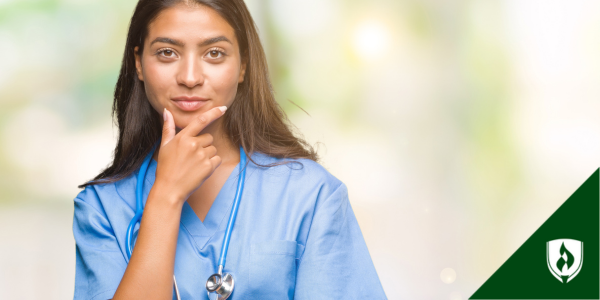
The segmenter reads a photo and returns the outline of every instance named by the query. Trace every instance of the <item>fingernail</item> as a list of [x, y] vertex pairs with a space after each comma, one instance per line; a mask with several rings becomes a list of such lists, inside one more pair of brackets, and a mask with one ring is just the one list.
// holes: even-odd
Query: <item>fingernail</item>
[[166, 107], [165, 109], [164, 107], [163, 114], [163, 120], [166, 121], [167, 119]]
[[222, 114], [223, 112], [224, 114], [227, 109], [227, 107], [225, 106], [219, 106], [221, 107], [217, 107], [221, 110]]

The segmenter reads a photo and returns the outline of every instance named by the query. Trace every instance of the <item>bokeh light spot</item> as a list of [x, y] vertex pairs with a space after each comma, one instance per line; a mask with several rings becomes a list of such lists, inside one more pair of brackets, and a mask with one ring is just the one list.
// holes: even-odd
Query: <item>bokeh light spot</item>
[[449, 284], [453, 283], [456, 279], [457, 274], [456, 273], [454, 269], [450, 268], [446, 268], [442, 270], [440, 274], [441, 279], [444, 283]]
[[374, 21], [365, 21], [358, 25], [354, 33], [354, 49], [360, 57], [366, 60], [379, 60], [388, 50], [390, 42], [390, 35], [388, 29], [381, 23]]
[[450, 294], [449, 300], [462, 300], [462, 296], [460, 292], [456, 291], [455, 291]]

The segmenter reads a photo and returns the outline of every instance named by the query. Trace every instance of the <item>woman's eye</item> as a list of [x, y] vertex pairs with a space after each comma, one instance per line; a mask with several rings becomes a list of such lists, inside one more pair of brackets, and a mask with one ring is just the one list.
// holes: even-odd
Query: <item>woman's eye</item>
[[218, 50], [212, 50], [208, 52], [208, 55], [209, 57], [214, 59], [219, 58], [222, 56], [222, 52]]
[[162, 49], [164, 50], [159, 50], [158, 53], [165, 57], [169, 57], [170, 58], [175, 56], [175, 54], [173, 50], [167, 49]]

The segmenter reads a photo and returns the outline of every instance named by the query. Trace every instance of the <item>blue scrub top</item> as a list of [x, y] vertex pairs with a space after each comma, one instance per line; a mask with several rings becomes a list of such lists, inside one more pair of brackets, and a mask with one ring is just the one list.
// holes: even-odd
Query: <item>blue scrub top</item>
[[[236, 221], [233, 229], [224, 271], [233, 274], [235, 281], [235, 287], [230, 299], [386, 299], [385, 295], [350, 203], [346, 186], [318, 163], [307, 159], [295, 159], [303, 165], [294, 162], [269, 168], [260, 167], [250, 162], [247, 167], [245, 185]], [[98, 300], [112, 298], [127, 267], [125, 235], [128, 225], [135, 213], [135, 190], [138, 171], [128, 177], [114, 183], [88, 186], [74, 198], [74, 217], [73, 230], [76, 243], [76, 274], [74, 299]], [[186, 202], [183, 206], [175, 259], [175, 274], [182, 299], [208, 299], [205, 284], [209, 276], [217, 271], [217, 264], [237, 185], [239, 169], [239, 162], [216, 197], [203, 223]], [[154, 182], [157, 161], [151, 160], [143, 188], [145, 201]], [[252, 158], [262, 165], [283, 161], [262, 153], [253, 153]]]

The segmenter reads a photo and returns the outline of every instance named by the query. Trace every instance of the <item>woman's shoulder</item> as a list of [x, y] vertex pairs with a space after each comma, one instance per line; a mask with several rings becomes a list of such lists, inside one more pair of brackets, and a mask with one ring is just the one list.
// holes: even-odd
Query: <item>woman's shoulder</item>
[[103, 182], [90, 184], [78, 193], [74, 200], [76, 204], [79, 203], [84, 203], [89, 206], [91, 206], [100, 211], [104, 211], [104, 208], [108, 206], [113, 207], [117, 207], [121, 204], [135, 205], [135, 203], [127, 200], [134, 196], [134, 192], [135, 188], [137, 171], [130, 175], [117, 181], [104, 183]]
[[267, 167], [258, 166], [252, 163], [253, 168], [260, 170], [257, 176], [261, 183], [267, 185], [273, 189], [284, 188], [288, 189], [288, 192], [293, 192], [299, 195], [303, 195], [308, 192], [319, 198], [327, 198], [335, 192], [340, 192], [347, 193], [347, 189], [344, 183], [318, 162], [304, 158], [278, 158], [262, 153], [253, 153], [252, 158], [261, 165], [279, 164], [275, 166]]
[[[332, 174], [325, 167], [319, 163], [310, 159], [304, 158], [278, 158], [261, 152], [257, 152], [252, 155], [252, 159], [260, 164], [261, 166], [254, 164], [253, 167], [263, 169], [263, 171], [273, 175], [288, 175], [297, 178], [302, 178], [314, 181], [329, 181], [333, 184], [343, 184], [340, 180]], [[267, 165], [275, 165], [267, 167]]]

